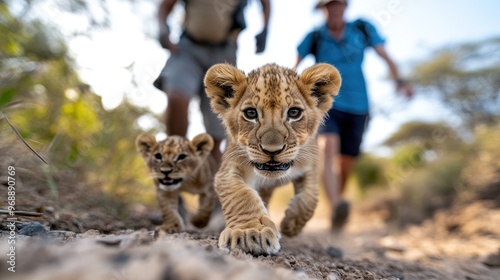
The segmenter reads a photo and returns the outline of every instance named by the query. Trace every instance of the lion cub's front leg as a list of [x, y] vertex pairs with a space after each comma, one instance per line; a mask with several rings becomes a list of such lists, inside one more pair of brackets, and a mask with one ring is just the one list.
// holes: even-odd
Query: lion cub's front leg
[[226, 227], [219, 236], [219, 248], [227, 248], [233, 251], [241, 250], [248, 253], [257, 254], [272, 254], [277, 253], [280, 249], [280, 245], [279, 240], [281, 237], [273, 222], [269, 218], [267, 211], [257, 192], [249, 188], [240, 180], [234, 178], [224, 179], [224, 172], [218, 174], [215, 180], [215, 188], [221, 203], [226, 222]]
[[295, 193], [294, 197], [290, 202], [285, 213], [285, 216], [281, 223], [281, 232], [287, 236], [294, 236], [300, 233], [305, 225], [312, 217], [318, 201], [318, 193], [317, 174], [313, 169], [304, 174], [304, 176], [297, 178], [293, 181]]
[[178, 211], [178, 192], [168, 192], [160, 190], [157, 190], [157, 197], [160, 207], [162, 214], [163, 221], [162, 225], [158, 226], [156, 230], [162, 230], [168, 233], [178, 233], [184, 230], [185, 226], [183, 220]]
[[213, 190], [213, 186], [210, 186], [211, 192], [206, 193], [208, 194], [203, 193], [199, 195], [199, 205], [198, 210], [191, 218], [191, 223], [195, 226], [199, 228], [203, 228], [209, 223], [211, 215], [215, 206], [216, 200], [216, 195]]

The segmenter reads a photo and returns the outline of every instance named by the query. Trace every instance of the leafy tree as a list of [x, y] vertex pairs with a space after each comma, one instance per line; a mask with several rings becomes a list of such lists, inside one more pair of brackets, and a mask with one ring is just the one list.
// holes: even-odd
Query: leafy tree
[[[81, 82], [75, 69], [75, 64], [69, 55], [64, 36], [44, 20], [36, 17], [33, 12], [37, 4], [42, 4], [47, 1], [0, 1], [0, 109], [12, 122], [27, 142], [48, 159], [51, 165], [49, 173], [71, 172], [75, 174], [74, 180], [87, 183], [89, 187], [96, 186], [113, 196], [118, 196], [129, 201], [153, 201], [154, 191], [151, 187], [150, 178], [139, 156], [135, 151], [134, 142], [135, 136], [141, 132], [135, 121], [141, 116], [148, 113], [145, 109], [138, 108], [126, 102], [115, 109], [107, 111], [102, 106], [100, 97], [93, 93], [89, 86]], [[70, 10], [85, 6], [88, 1], [55, 1]], [[0, 118], [0, 135], [13, 134], [10, 128], [4, 120]], [[3, 135], [0, 139], [0, 147], [10, 144]], [[15, 5], [16, 13], [12, 12]]]
[[462, 141], [455, 130], [448, 124], [443, 122], [432, 123], [417, 121], [412, 121], [402, 125], [397, 131], [384, 141], [384, 145], [391, 147], [401, 147], [410, 144], [414, 146], [418, 146], [422, 151], [430, 151], [439, 152], [445, 150], [453, 149], [460, 145]]
[[355, 177], [361, 194], [364, 195], [368, 189], [372, 187], [383, 186], [387, 185], [384, 175], [385, 171], [384, 168], [387, 164], [386, 159], [378, 157], [368, 154], [363, 154], [360, 158], [356, 163], [353, 172], [353, 176]]
[[416, 66], [413, 72], [414, 82], [423, 88], [419, 92], [430, 92], [435, 93], [439, 100], [461, 118], [464, 124], [472, 131], [478, 124], [493, 125], [499, 122], [500, 115], [500, 38], [493, 38], [474, 43], [470, 43], [444, 48], [435, 52], [432, 57]]

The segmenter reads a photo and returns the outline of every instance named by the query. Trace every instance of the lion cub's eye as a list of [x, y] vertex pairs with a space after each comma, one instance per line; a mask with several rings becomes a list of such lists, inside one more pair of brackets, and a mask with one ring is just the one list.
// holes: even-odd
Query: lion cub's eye
[[244, 110], [244, 114], [247, 119], [253, 119], [257, 118], [258, 114], [256, 110], [257, 109], [251, 108], [249, 108]]
[[180, 154], [179, 156], [178, 154], [177, 161], [179, 161], [184, 159], [188, 156], [184, 154]]
[[153, 156], [157, 159], [160, 160], [162, 159], [162, 157], [161, 153], [157, 153]]
[[290, 108], [287, 113], [289, 118], [294, 119], [299, 119], [302, 114], [302, 110], [298, 108]]

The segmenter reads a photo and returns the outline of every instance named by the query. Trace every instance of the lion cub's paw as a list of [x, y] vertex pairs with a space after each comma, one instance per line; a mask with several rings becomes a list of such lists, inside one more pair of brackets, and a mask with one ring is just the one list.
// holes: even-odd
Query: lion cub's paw
[[211, 216], [201, 215], [193, 215], [190, 220], [193, 225], [198, 228], [203, 228], [209, 223], [210, 217]]
[[159, 231], [165, 231], [165, 232], [170, 234], [173, 233], [178, 233], [184, 231], [184, 227], [182, 223], [178, 222], [176, 223], [165, 223], [161, 225], [156, 227], [156, 230]]
[[280, 249], [280, 245], [279, 240], [281, 236], [272, 222], [266, 217], [264, 216], [249, 227], [244, 226], [240, 228], [232, 228], [226, 227], [219, 236], [219, 248], [226, 248], [232, 251], [236, 251], [240, 250], [244, 252], [256, 255], [265, 254], [276, 254]]
[[288, 216], [288, 215], [282, 220], [280, 229], [282, 233], [287, 236], [291, 237], [295, 236], [301, 232], [307, 220], [305, 220], [298, 216]]

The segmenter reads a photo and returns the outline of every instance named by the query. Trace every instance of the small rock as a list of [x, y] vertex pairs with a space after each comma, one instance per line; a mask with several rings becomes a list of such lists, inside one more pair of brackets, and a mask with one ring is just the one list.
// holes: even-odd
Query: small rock
[[209, 245], [205, 247], [205, 249], [207, 252], [211, 252], [215, 250], [214, 247], [215, 246]]
[[87, 230], [84, 234], [84, 235], [91, 236], [95, 236], [100, 235], [100, 232], [98, 230], [92, 229], [91, 230]]
[[329, 273], [326, 279], [329, 280], [341, 280], [342, 278], [338, 275], [332, 272], [333, 273]]
[[275, 264], [276, 263], [283, 266], [287, 268], [290, 268], [291, 266], [290, 262], [285, 258], [283, 257], [279, 257], [275, 260]]
[[48, 231], [45, 227], [38, 222], [34, 222], [27, 225], [20, 229], [18, 233], [21, 235], [32, 236], [38, 236], [46, 234]]
[[392, 275], [389, 277], [385, 279], [389, 280], [403, 280], [405, 279], [403, 274], [399, 273], [396, 273]]
[[500, 248], [497, 253], [494, 253], [487, 256], [483, 261], [484, 264], [491, 267], [500, 267]]
[[151, 214], [150, 221], [153, 225], [160, 225], [164, 222], [163, 221], [162, 217], [160, 213], [156, 213], [152, 215]]
[[337, 265], [334, 263], [332, 262], [328, 264], [328, 268], [333, 269], [337, 268]]
[[109, 246], [116, 246], [120, 244], [122, 240], [119, 236], [109, 236], [101, 238], [96, 238], [96, 241], [97, 243]]
[[219, 252], [220, 250], [221, 254], [225, 254], [226, 255], [230, 254], [230, 250], [227, 248], [219, 248]]
[[47, 233], [46, 236], [50, 237], [61, 238], [64, 240], [66, 240], [71, 239], [76, 237], [76, 233], [75, 232], [67, 231], [51, 231]]
[[390, 236], [383, 238], [380, 243], [381, 243], [382, 247], [388, 250], [394, 251], [397, 252], [404, 252], [406, 249], [404, 245], [399, 241], [397, 239]]
[[129, 235], [122, 235], [121, 237], [120, 248], [124, 249], [134, 247], [140, 245], [148, 244], [154, 241], [154, 236], [150, 235], [148, 231], [146, 230], [141, 230], [133, 233]]
[[343, 252], [339, 249], [332, 246], [329, 246], [327, 249], [327, 254], [332, 257], [335, 258], [342, 258], [343, 256]]
[[120, 252], [111, 257], [111, 262], [116, 265], [125, 265], [131, 258], [132, 257], [128, 254], [124, 252]]

